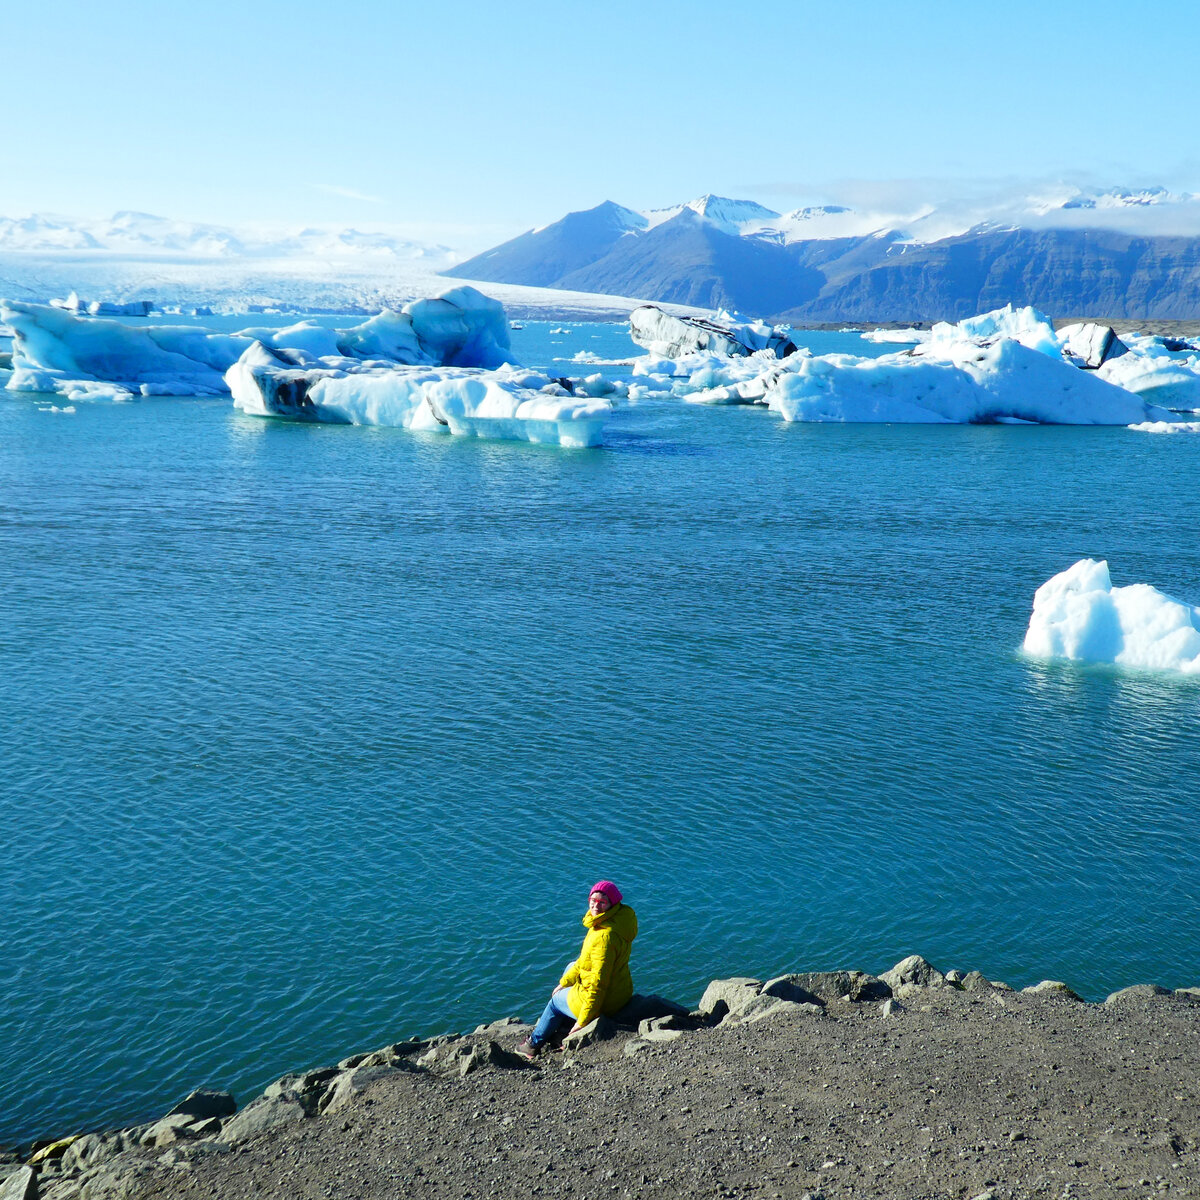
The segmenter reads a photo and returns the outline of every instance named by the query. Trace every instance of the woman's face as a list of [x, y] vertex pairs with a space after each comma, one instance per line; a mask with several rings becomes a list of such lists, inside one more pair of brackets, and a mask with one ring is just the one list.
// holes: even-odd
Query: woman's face
[[589, 898], [589, 912], [595, 915], [605, 912], [613, 906], [607, 895], [602, 892], [593, 892]]

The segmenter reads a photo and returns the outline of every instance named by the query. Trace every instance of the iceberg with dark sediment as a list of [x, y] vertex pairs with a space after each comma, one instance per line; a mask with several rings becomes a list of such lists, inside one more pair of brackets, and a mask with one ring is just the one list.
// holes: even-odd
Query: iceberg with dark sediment
[[1084, 559], [1040, 585], [1035, 594], [1032, 613], [1023, 648], [1030, 656], [1195, 674], [1200, 674], [1200, 608], [1174, 598], [1143, 582], [1114, 588], [1106, 561]]
[[496, 368], [512, 357], [503, 305], [464, 285], [435, 297], [410, 302], [398, 312], [386, 310], [359, 325], [341, 331], [304, 321], [284, 329], [251, 328], [234, 334], [215, 333], [202, 327], [150, 324], [133, 327], [116, 320], [80, 317], [60, 308], [14, 301], [0, 303], [0, 318], [14, 334], [12, 374], [6, 386], [12, 390], [57, 392], [71, 399], [120, 399], [134, 395], [226, 395], [224, 373], [255, 343], [312, 356], [380, 360], [415, 365]]
[[672, 360], [699, 350], [721, 357], [739, 357], [770, 349], [779, 358], [795, 352], [796, 347], [790, 338], [790, 328], [785, 326], [770, 326], [760, 321], [738, 323], [730, 318], [713, 321], [701, 318], [672, 316], [653, 305], [644, 305], [634, 310], [629, 317], [631, 339], [654, 356]]
[[508, 364], [494, 370], [466, 367], [436, 367], [328, 358], [314, 360], [304, 353], [274, 350], [256, 341], [225, 374], [236, 408], [250, 415], [338, 423], [399, 427], [419, 431], [580, 447], [598, 445], [612, 408], [608, 401], [570, 391], [544, 375]]
[[1057, 331], [1057, 336], [1064, 356], [1083, 369], [1098, 369], [1111, 359], [1115, 359], [1129, 352], [1128, 346], [1119, 338], [1111, 327], [1099, 323], [1089, 322], [1071, 324]]
[[670, 359], [650, 354], [636, 361], [634, 371], [662, 389], [696, 404], [762, 404], [790, 422], [972, 423], [1012, 422], [1121, 425], [1166, 419], [1171, 415], [1145, 397], [1104, 377], [1104, 368], [1084, 369], [1084, 357], [1107, 364], [1125, 362], [1132, 354], [1112, 358], [1113, 340], [1080, 325], [1064, 343], [1047, 317], [1033, 309], [1007, 307], [954, 324], [938, 323], [921, 343], [899, 353], [870, 358], [847, 354], [814, 355], [804, 349], [781, 359], [769, 349], [734, 358], [698, 350]]

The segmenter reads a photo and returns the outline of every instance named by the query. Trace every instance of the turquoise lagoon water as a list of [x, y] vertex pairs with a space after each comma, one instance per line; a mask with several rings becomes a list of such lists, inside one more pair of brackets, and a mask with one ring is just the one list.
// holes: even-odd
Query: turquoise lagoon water
[[[225, 401], [157, 399], [52, 414], [33, 397], [0, 397], [0, 560], [3, 564], [0, 927], [6, 970], [0, 1013], [0, 1141], [148, 1119], [203, 1082], [233, 1088], [243, 1100], [272, 1078], [410, 1035], [454, 1030], [512, 1012], [531, 1016], [577, 944], [587, 885], [603, 875], [618, 880], [642, 918], [633, 964], [638, 985], [692, 1002], [710, 977], [840, 967], [882, 970], [910, 952], [1019, 985], [1060, 977], [1093, 999], [1130, 983], [1200, 984], [1200, 680], [1028, 661], [1019, 652], [1034, 588], [1083, 555], [1108, 557], [1116, 583], [1143, 581], [1200, 602], [1200, 441], [1097, 428], [786, 425], [767, 411], [652, 403], [617, 411], [603, 447], [583, 451], [244, 418]], [[527, 362], [630, 351], [617, 327], [529, 323], [513, 337]], [[858, 342], [832, 333], [812, 339], [820, 351]]]

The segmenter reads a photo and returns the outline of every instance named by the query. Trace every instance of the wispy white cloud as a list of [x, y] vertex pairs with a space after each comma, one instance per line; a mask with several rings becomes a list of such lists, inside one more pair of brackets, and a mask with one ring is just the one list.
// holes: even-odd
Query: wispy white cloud
[[319, 191], [344, 198], [377, 204], [384, 203], [383, 197], [368, 194], [349, 188], [338, 185], [319, 183], [314, 183], [312, 186]]

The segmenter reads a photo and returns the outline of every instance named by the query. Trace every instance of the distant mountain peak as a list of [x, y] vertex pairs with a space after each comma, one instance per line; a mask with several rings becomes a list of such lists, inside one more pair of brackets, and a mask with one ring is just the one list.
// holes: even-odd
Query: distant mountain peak
[[687, 203], [684, 207], [719, 225], [740, 227], [750, 222], [765, 222], [777, 220], [781, 214], [752, 201], [733, 199], [719, 196], [709, 193]]
[[640, 230], [645, 229], [648, 223], [646, 217], [641, 213], [628, 208], [610, 200], [606, 200], [593, 211], [602, 212], [606, 215], [611, 217], [628, 229]]
[[610, 200], [606, 200], [589, 209], [572, 211], [556, 221], [533, 229], [525, 236], [538, 235], [561, 226], [565, 223], [593, 225], [598, 222], [601, 226], [626, 231], [638, 232], [645, 229], [648, 224], [647, 218], [641, 213]]

